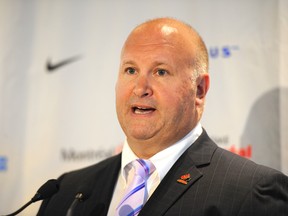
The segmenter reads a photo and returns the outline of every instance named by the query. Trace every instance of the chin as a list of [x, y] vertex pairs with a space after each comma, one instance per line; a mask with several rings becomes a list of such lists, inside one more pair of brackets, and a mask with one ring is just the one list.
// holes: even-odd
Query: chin
[[142, 132], [138, 131], [137, 132], [135, 131], [131, 133], [129, 133], [129, 137], [127, 133], [127, 138], [128, 136], [129, 140], [133, 141], [131, 140], [138, 142], [144, 142], [151, 139], [152, 137], [153, 139], [154, 134], [152, 133], [147, 133], [147, 131]]

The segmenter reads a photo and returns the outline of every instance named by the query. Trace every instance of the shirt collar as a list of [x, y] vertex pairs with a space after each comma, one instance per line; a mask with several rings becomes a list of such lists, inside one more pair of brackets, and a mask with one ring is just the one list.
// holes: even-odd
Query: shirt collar
[[[195, 128], [191, 131], [185, 136], [174, 144], [152, 156], [150, 159], [156, 168], [157, 171], [159, 176], [160, 180], [162, 180], [172, 166], [178, 159], [188, 148], [190, 146], [194, 143], [201, 134], [203, 130], [201, 125], [202, 124], [198, 123]], [[125, 182], [127, 177], [124, 170], [125, 166], [131, 162], [132, 161], [138, 158], [131, 149], [126, 139], [123, 146], [121, 162], [121, 176]]]

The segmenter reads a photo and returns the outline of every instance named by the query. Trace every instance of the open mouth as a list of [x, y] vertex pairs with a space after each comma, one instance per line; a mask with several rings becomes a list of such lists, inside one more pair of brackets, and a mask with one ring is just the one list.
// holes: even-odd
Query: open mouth
[[143, 107], [136, 106], [132, 107], [132, 109], [133, 113], [142, 115], [151, 113], [155, 111], [155, 108], [149, 107]]

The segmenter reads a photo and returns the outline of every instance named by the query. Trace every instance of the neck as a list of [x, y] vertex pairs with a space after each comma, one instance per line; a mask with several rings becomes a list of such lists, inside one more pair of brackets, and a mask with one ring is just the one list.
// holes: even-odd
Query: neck
[[183, 134], [179, 133], [177, 137], [161, 137], [161, 140], [156, 137], [154, 137], [149, 139], [141, 140], [131, 138], [127, 138], [127, 141], [131, 149], [137, 157], [144, 159], [148, 159], [150, 158], [159, 152], [169, 147], [174, 144], [179, 140], [184, 137], [187, 133]]

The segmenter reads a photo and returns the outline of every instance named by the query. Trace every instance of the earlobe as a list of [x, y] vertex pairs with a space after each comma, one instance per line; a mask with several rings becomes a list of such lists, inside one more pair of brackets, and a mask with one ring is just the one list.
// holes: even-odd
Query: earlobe
[[197, 79], [196, 81], [197, 85], [196, 100], [196, 104], [199, 105], [204, 104], [205, 98], [207, 93], [209, 89], [210, 83], [210, 78], [208, 73], [204, 73], [206, 74], [201, 74]]

